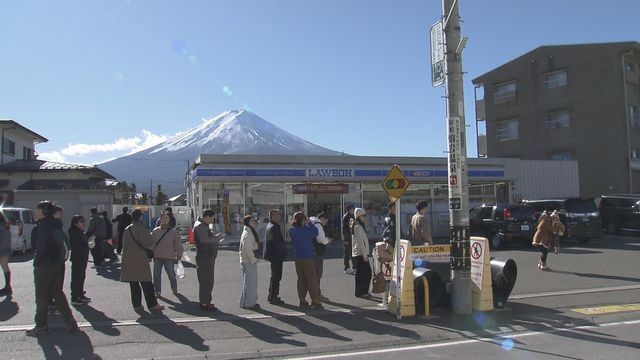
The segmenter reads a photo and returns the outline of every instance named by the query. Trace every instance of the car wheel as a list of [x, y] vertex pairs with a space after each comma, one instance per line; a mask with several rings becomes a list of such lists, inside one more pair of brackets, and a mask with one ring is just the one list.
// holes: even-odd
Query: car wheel
[[490, 245], [492, 249], [497, 249], [501, 247], [504, 236], [503, 234], [499, 233], [494, 233], [490, 238]]
[[608, 234], [613, 235], [617, 233], [618, 231], [617, 225], [614, 223], [609, 223], [606, 228], [607, 235]]

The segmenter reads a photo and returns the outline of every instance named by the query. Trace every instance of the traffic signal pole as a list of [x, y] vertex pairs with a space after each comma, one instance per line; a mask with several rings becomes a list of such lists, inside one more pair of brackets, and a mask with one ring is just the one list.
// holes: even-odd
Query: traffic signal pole
[[446, 86], [448, 149], [449, 206], [450, 218], [451, 270], [452, 275], [451, 298], [453, 312], [457, 314], [471, 314], [472, 308], [470, 242], [468, 182], [467, 164], [462, 63], [462, 51], [466, 42], [466, 37], [462, 38], [460, 33], [459, 0], [442, 0], [443, 22], [443, 28], [445, 44], [446, 74]]

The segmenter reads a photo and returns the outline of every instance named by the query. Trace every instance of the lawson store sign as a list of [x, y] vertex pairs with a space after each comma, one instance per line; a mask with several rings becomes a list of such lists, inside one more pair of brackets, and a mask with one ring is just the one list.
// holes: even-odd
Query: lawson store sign
[[[194, 178], [216, 178], [220, 177], [227, 178], [272, 178], [275, 180], [280, 178], [295, 179], [330, 180], [341, 179], [345, 180], [350, 179], [364, 179], [379, 180], [384, 178], [388, 174], [388, 169], [346, 168], [316, 167], [311, 168], [199, 168], [195, 170]], [[402, 170], [408, 178], [417, 180], [421, 179], [425, 180], [430, 179], [446, 179], [448, 174], [446, 169], [418, 169], [412, 170]], [[474, 170], [470, 169], [468, 172], [470, 178], [502, 179], [505, 175], [503, 169], [492, 169]]]

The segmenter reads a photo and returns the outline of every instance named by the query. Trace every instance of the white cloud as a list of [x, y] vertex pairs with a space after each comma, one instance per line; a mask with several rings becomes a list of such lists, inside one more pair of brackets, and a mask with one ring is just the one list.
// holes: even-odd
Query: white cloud
[[80, 156], [84, 156], [95, 153], [102, 153], [122, 151], [126, 151], [130, 153], [136, 152], [151, 147], [160, 143], [166, 141], [167, 137], [163, 135], [158, 135], [146, 130], [142, 130], [144, 140], [138, 137], [126, 138], [117, 138], [114, 142], [106, 144], [86, 144], [82, 143], [78, 144], [70, 144], [58, 153], [64, 156], [72, 156], [76, 157]]
[[[88, 144], [84, 143], [70, 144], [62, 150], [54, 150], [39, 154], [39, 159], [49, 161], [62, 162], [71, 161], [75, 163], [88, 161], [80, 158], [85, 157], [94, 157], [92, 154], [111, 153], [111, 159], [130, 154], [152, 147], [167, 140], [168, 136], [155, 134], [147, 130], [142, 130], [142, 137], [137, 136], [129, 138], [119, 138], [111, 143], [103, 144]], [[92, 159], [88, 162], [95, 162], [96, 159]], [[104, 162], [109, 160], [107, 160], [98, 162]]]
[[39, 153], [38, 155], [38, 159], [41, 160], [56, 162], [65, 162], [66, 160], [65, 158], [60, 152], [56, 151], [50, 151], [52, 152]]

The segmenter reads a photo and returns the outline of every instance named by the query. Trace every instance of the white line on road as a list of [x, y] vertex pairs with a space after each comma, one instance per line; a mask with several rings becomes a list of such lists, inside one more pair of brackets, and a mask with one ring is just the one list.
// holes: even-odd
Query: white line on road
[[294, 358], [297, 360], [316, 360], [342, 358], [357, 356], [373, 355], [419, 350], [448, 347], [483, 342], [498, 343], [505, 339], [514, 339], [532, 336], [550, 334], [560, 332], [574, 332], [577, 330], [588, 330], [607, 327], [636, 325], [640, 323], [640, 320], [629, 321], [605, 323], [597, 325], [578, 326], [569, 328], [557, 328], [553, 327], [546, 331], [536, 331], [500, 336], [496, 338], [487, 338], [487, 337], [464, 340], [446, 342], [394, 348], [390, 349], [369, 350], [357, 352], [323, 355]]
[[[240, 318], [248, 320], [258, 320], [282, 317], [302, 317], [311, 314], [353, 313], [365, 311], [381, 311], [386, 309], [376, 306], [370, 306], [357, 309], [330, 308], [323, 311], [310, 313], [296, 312], [273, 313], [273, 315], [261, 314], [250, 314], [244, 315], [222, 314], [219, 318], [207, 317], [193, 317], [177, 318], [159, 317], [155, 318], [151, 317], [137, 320], [108, 321], [86, 322], [78, 322], [79, 328], [104, 327], [118, 327], [142, 325], [153, 325], [171, 323], [181, 324], [182, 323], [196, 323], [211, 322], [228, 321]], [[20, 331], [25, 331], [32, 328], [35, 325], [18, 325], [0, 326], [0, 333]], [[60, 327], [65, 327], [63, 323], [50, 326], [51, 328]]]
[[508, 298], [511, 300], [544, 297], [559, 296], [592, 293], [605, 292], [616, 291], [633, 290], [640, 289], [640, 285], [630, 285], [626, 286], [606, 287], [586, 289], [567, 290], [550, 292], [546, 292], [525, 294], [512, 295]]

